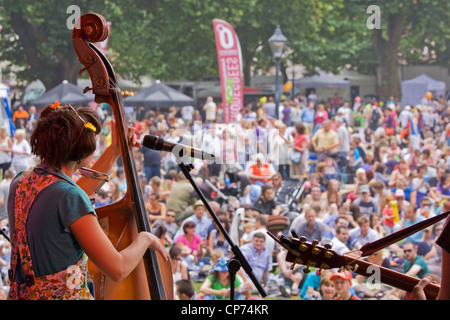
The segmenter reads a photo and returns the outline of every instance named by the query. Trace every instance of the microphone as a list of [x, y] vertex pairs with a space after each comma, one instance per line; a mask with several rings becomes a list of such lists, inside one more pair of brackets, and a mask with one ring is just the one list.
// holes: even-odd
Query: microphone
[[177, 157], [177, 160], [186, 157], [190, 157], [199, 159], [203, 160], [214, 161], [216, 157], [212, 154], [186, 145], [175, 143], [165, 141], [164, 139], [158, 136], [152, 135], [145, 135], [143, 141], [143, 146], [155, 150], [171, 152]]

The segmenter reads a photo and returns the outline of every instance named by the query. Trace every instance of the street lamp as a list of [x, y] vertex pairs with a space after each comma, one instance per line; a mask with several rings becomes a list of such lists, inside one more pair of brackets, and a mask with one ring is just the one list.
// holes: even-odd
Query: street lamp
[[278, 24], [274, 33], [268, 40], [272, 53], [273, 61], [276, 67], [275, 88], [275, 111], [277, 119], [279, 118], [279, 109], [280, 97], [279, 78], [280, 64], [284, 48], [287, 42], [287, 38], [282, 34], [281, 29]]

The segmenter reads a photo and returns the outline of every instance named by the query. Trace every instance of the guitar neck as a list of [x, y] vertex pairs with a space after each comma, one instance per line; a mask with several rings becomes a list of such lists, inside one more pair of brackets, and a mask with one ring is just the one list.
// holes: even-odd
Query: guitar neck
[[[348, 266], [353, 266], [357, 265], [356, 270], [351, 270], [354, 272], [361, 275], [375, 280], [405, 291], [408, 292], [412, 292], [415, 285], [417, 285], [420, 279], [412, 277], [384, 267], [361, 260], [355, 260], [355, 258], [344, 254], [344, 257]], [[432, 283], [423, 289], [428, 299], [433, 300], [437, 298], [440, 288], [438, 285]]]

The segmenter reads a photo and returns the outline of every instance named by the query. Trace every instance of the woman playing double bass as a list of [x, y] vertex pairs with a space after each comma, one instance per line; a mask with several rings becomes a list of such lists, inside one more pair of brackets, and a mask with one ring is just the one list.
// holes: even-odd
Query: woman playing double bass
[[[156, 250], [167, 260], [168, 255], [158, 238], [148, 232], [143, 231], [124, 249], [120, 251], [116, 250], [98, 223], [96, 213], [88, 195], [92, 195], [101, 183], [96, 180], [82, 177], [75, 183], [71, 178], [75, 171], [90, 164], [96, 147], [97, 136], [102, 130], [97, 114], [89, 108], [81, 108], [76, 110], [70, 106], [62, 106], [56, 103], [43, 110], [30, 140], [33, 154], [39, 158], [40, 163], [32, 170], [18, 174], [12, 183], [8, 207], [12, 245], [10, 277], [11, 283], [9, 299], [93, 299], [89, 289], [86, 274], [86, 265], [87, 257], [108, 277], [115, 281], [120, 281], [133, 271], [140, 261], [148, 248]], [[113, 141], [91, 169], [107, 173], [120, 155], [119, 144], [113, 131]], [[133, 146], [141, 146], [136, 141], [134, 133], [131, 129], [128, 136]]]

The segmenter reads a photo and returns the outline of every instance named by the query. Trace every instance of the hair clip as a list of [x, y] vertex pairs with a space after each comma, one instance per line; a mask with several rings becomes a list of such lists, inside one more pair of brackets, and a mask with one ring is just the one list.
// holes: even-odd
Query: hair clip
[[88, 122], [84, 124], [84, 127], [90, 130], [95, 133], [97, 130], [96, 128], [92, 123]]
[[51, 109], [55, 109], [53, 110], [64, 108], [60, 106], [61, 104], [58, 99], [56, 102], [55, 100], [55, 103], [51, 105], [50, 106]]

